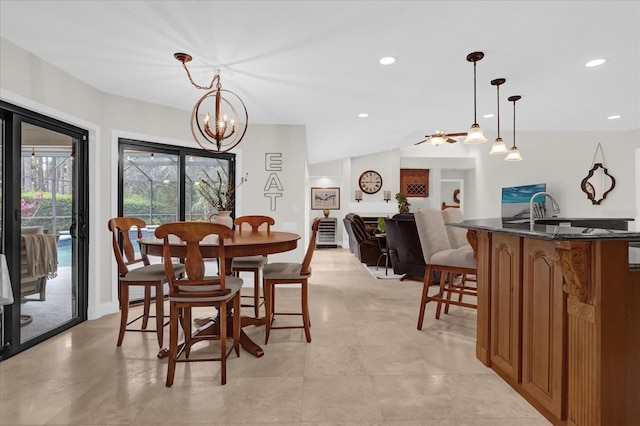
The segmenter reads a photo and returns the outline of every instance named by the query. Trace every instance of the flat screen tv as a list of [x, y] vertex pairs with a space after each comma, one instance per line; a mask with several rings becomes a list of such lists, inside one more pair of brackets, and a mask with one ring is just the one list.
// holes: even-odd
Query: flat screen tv
[[[502, 194], [501, 215], [504, 220], [529, 220], [529, 205], [531, 197], [538, 192], [546, 192], [546, 184], [535, 184], [502, 188]], [[544, 208], [546, 199], [546, 196], [540, 196], [535, 199], [536, 208]]]

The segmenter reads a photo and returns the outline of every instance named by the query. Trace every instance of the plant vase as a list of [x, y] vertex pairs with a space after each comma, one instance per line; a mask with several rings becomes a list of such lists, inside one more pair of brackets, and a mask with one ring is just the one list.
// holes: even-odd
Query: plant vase
[[216, 217], [215, 218], [215, 223], [227, 226], [230, 228], [233, 228], [233, 220], [231, 216], [231, 211], [223, 210], [219, 211]]

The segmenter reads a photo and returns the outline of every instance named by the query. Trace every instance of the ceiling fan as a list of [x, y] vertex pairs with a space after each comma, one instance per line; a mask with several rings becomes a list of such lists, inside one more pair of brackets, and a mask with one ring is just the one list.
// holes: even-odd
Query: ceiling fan
[[445, 142], [452, 143], [456, 143], [457, 141], [455, 137], [467, 136], [467, 132], [461, 133], [446, 133], [441, 130], [437, 130], [434, 134], [430, 135], [425, 135], [426, 139], [419, 142], [415, 143], [415, 145], [421, 144], [425, 142], [428, 142], [435, 146], [440, 145]]

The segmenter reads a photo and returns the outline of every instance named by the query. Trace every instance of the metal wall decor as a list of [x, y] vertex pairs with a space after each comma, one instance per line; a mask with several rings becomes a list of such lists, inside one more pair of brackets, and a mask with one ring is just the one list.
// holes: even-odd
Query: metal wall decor
[[[603, 151], [600, 143], [598, 143], [592, 164], [592, 168], [588, 172], [587, 176], [581, 181], [581, 190], [587, 194], [587, 198], [595, 205], [599, 205], [606, 198], [607, 194], [613, 190], [615, 186], [615, 178], [609, 174], [605, 164]], [[602, 159], [601, 162], [596, 163], [596, 158], [599, 152]]]
[[[200, 86], [194, 82], [185, 63], [192, 61], [192, 56], [185, 53], [175, 53], [174, 57], [181, 62], [192, 85], [198, 89], [210, 90], [195, 103], [191, 119], [191, 131], [196, 142], [205, 150], [216, 153], [229, 151], [240, 143], [246, 132], [248, 121], [248, 114], [242, 99], [235, 93], [222, 88], [219, 72], [214, 75], [209, 86]], [[215, 85], [215, 89], [211, 90]]]

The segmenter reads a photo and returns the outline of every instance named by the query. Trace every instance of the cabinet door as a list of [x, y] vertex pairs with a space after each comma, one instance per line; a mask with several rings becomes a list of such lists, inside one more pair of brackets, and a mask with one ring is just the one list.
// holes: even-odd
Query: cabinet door
[[521, 271], [520, 267], [521, 247], [521, 238], [514, 236], [494, 233], [492, 240], [491, 304], [491, 364], [493, 369], [500, 373], [506, 379], [512, 379], [514, 384], [520, 382], [520, 350], [521, 328]]
[[562, 402], [563, 392], [562, 382], [564, 367], [564, 346], [566, 299], [562, 288], [563, 280], [561, 268], [554, 261], [555, 248], [552, 242], [525, 238], [523, 249], [523, 315], [522, 370], [522, 386], [525, 391], [538, 401], [558, 418], [564, 418]]

